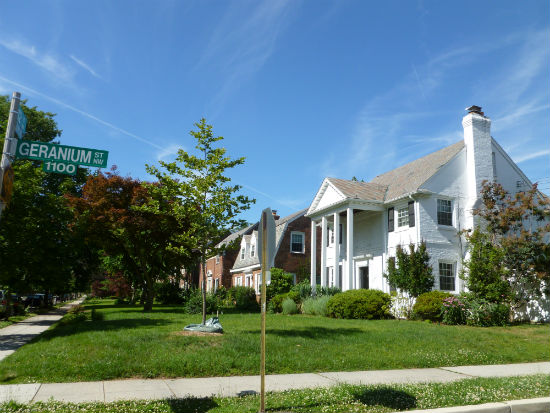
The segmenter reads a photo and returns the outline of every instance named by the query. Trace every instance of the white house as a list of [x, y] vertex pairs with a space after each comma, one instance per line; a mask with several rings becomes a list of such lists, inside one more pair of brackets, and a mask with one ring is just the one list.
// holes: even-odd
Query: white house
[[316, 255], [316, 248], [311, 248], [311, 284], [316, 284], [317, 263], [320, 259], [320, 283], [324, 286], [337, 286], [344, 290], [362, 288], [378, 289], [389, 292], [390, 288], [383, 275], [388, 257], [395, 256], [395, 247], [425, 240], [435, 277], [435, 288], [456, 293], [464, 290], [463, 282], [458, 276], [466, 248], [459, 234], [461, 230], [473, 227], [474, 219], [471, 211], [479, 205], [479, 195], [483, 180], [496, 181], [512, 194], [530, 188], [532, 183], [490, 135], [491, 120], [476, 106], [471, 106], [463, 120], [464, 140], [378, 176], [366, 183], [332, 178], [325, 178], [306, 214], [312, 219], [311, 246], [317, 243], [315, 227], [321, 226], [321, 253]]

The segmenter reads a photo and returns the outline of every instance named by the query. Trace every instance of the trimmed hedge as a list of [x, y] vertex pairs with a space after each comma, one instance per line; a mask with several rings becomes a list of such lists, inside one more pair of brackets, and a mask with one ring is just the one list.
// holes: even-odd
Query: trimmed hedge
[[327, 316], [335, 318], [360, 319], [378, 319], [391, 317], [389, 311], [391, 305], [391, 300], [390, 295], [379, 290], [374, 290], [360, 289], [358, 290], [351, 290], [341, 293], [335, 295], [330, 298], [327, 304]]
[[442, 315], [443, 303], [445, 299], [453, 296], [451, 293], [435, 290], [419, 295], [413, 307], [413, 316], [416, 318], [438, 322], [442, 321]]

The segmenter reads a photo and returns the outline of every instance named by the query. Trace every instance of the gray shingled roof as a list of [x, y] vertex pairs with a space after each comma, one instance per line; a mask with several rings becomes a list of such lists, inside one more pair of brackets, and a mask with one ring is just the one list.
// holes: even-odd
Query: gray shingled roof
[[366, 200], [371, 200], [384, 201], [385, 195], [387, 189], [387, 185], [381, 185], [369, 182], [362, 182], [346, 180], [334, 178], [327, 178], [330, 182], [348, 198], [355, 198], [355, 197]]
[[461, 141], [425, 156], [400, 167], [380, 175], [376, 177], [369, 182], [362, 182], [331, 178], [326, 179], [348, 198], [357, 198], [369, 201], [378, 201], [389, 202], [416, 191], [445, 164], [447, 163], [464, 148], [464, 140]]
[[435, 174], [441, 167], [447, 163], [464, 148], [464, 140], [461, 141], [425, 156], [400, 167], [378, 176], [371, 180], [371, 183], [382, 185], [386, 185], [388, 188], [385, 197], [386, 202], [396, 199], [418, 190], [422, 184]]
[[223, 245], [227, 245], [229, 244], [240, 237], [244, 234], [250, 234], [254, 228], [256, 230], [259, 224], [258, 222], [256, 223], [251, 225], [247, 227], [233, 233], [229, 235], [218, 244], [217, 243], [217, 247], [219, 247]]
[[[275, 221], [276, 227], [276, 251], [278, 251], [279, 246], [283, 236], [289, 223], [302, 216], [307, 212], [307, 208], [299, 211], [282, 218]], [[240, 251], [235, 262], [231, 270], [236, 270], [254, 265], [259, 265], [259, 259], [256, 247], [256, 252], [254, 257], [250, 257], [250, 253], [251, 252], [247, 251], [244, 259], [241, 259]], [[257, 240], [257, 232], [255, 229], [251, 235], [245, 235], [245, 239], [249, 242], [251, 237], [255, 235]]]

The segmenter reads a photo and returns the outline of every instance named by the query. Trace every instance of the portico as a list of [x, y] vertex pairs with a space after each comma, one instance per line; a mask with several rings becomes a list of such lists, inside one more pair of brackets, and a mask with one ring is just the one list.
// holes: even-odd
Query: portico
[[[382, 222], [383, 202], [377, 199], [362, 200], [357, 192], [350, 196], [349, 191], [364, 190], [367, 184], [363, 183], [355, 188], [342, 188], [338, 185], [334, 185], [334, 179], [326, 178], [307, 214], [311, 219], [311, 284], [313, 288], [317, 282], [316, 278], [317, 260], [320, 259], [320, 285], [324, 287], [337, 287], [343, 290], [362, 288], [360, 271], [356, 271], [356, 264], [359, 258], [364, 260], [368, 253], [358, 257], [354, 255], [360, 252], [356, 247], [354, 239], [354, 215], [364, 211], [373, 211], [380, 215], [380, 222]], [[321, 226], [321, 256], [317, 257], [317, 250], [313, 247], [317, 244], [316, 233], [317, 226]], [[384, 190], [376, 185], [373, 192], [378, 196]]]

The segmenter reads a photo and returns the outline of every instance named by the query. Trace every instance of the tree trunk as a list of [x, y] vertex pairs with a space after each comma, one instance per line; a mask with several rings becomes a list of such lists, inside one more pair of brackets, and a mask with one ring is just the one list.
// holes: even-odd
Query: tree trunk
[[145, 303], [146, 295], [147, 285], [145, 281], [144, 283], [140, 298], [140, 304], [142, 307]]
[[206, 268], [204, 256], [201, 258], [202, 264], [202, 316], [202, 324], [204, 325], [206, 321]]
[[145, 297], [144, 310], [146, 312], [152, 311], [153, 303], [155, 295], [155, 284], [152, 279], [153, 278], [148, 276], [145, 282], [145, 286], [144, 293]]
[[133, 305], [134, 305], [137, 299], [137, 293], [136, 284], [134, 281], [131, 286], [132, 290], [130, 301], [130, 304]]

